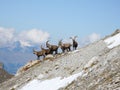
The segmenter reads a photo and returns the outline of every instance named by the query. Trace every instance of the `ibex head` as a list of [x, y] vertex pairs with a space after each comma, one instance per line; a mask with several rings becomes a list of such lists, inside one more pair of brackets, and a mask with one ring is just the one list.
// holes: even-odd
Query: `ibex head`
[[33, 54], [36, 54], [36, 52], [34, 48], [33, 49]]
[[74, 40], [75, 39], [79, 36], [74, 36]]
[[51, 48], [51, 46], [48, 42], [50, 41], [48, 39], [46, 42], [46, 46], [47, 48]]
[[70, 37], [70, 39], [74, 40], [79, 36], [73, 36], [75, 37]]
[[41, 46], [41, 50], [43, 50], [42, 44]]
[[62, 39], [61, 39], [58, 44], [60, 47], [62, 44]]
[[48, 40], [45, 42], [48, 43], [50, 41]]

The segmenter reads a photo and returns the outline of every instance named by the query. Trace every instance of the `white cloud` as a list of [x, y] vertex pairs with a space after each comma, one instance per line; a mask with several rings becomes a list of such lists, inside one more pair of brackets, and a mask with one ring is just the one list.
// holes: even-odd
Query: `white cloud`
[[35, 44], [40, 44], [42, 42], [46, 41], [49, 37], [49, 33], [45, 32], [41, 30], [35, 29], [30, 30], [24, 31], [19, 34], [18, 38], [22, 45], [26, 45]]
[[15, 33], [17, 32], [13, 29], [9, 28], [4, 28], [0, 27], [0, 47], [3, 47], [9, 45], [10, 46], [11, 45], [13, 47], [12, 45], [16, 42], [19, 41], [22, 47], [27, 46], [29, 46], [42, 43], [48, 39], [49, 37], [49, 33], [46, 32], [38, 29], [34, 29], [22, 31], [19, 33]]
[[0, 47], [7, 46], [8, 46], [13, 43], [14, 39], [14, 33], [15, 35], [14, 29], [10, 28], [9, 29], [0, 27]]
[[91, 43], [96, 41], [100, 39], [101, 38], [100, 34], [92, 33], [92, 34], [88, 36], [88, 38]]
[[21, 47], [28, 46], [28, 47], [32, 45], [30, 43], [26, 41], [22, 41], [20, 40]]
[[83, 46], [88, 44], [91, 43], [95, 42], [96, 41], [100, 40], [101, 36], [99, 35], [101, 34], [93, 33], [92, 34], [82, 39], [81, 40], [80, 44]]

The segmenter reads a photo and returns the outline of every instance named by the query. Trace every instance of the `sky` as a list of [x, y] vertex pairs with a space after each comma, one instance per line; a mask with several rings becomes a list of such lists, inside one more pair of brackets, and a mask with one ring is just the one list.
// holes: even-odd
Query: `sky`
[[51, 34], [51, 38], [60, 39], [57, 37], [64, 37], [66, 38], [72, 35], [72, 36], [77, 35], [80, 37], [83, 37], [95, 32], [100, 34], [103, 36], [108, 34], [114, 31], [115, 29], [120, 28], [119, 24], [120, 22], [120, 4], [119, 6], [120, 1], [118, 0], [72, 0], [16, 0], [0, 0], [0, 13], [1, 11], [0, 18], [0, 26], [6, 28], [13, 28], [18, 32], [25, 31], [23, 30], [39, 29], [46, 31]]
[[[66, 41], [69, 41], [69, 37], [78, 35], [77, 36], [79, 37], [77, 39], [80, 44], [82, 44], [95, 41], [105, 36], [110, 34], [115, 31], [115, 30], [120, 28], [120, 4], [119, 6], [120, 0], [0, 0], [0, 48], [4, 48], [3, 51], [6, 47], [12, 50], [13, 49], [19, 46], [23, 48], [27, 46], [28, 47], [30, 47], [34, 45], [40, 45], [41, 43], [45, 43], [49, 38], [51, 44], [52, 43], [58, 43], [58, 40], [62, 39]], [[1, 51], [0, 52], [0, 59], [6, 59], [3, 52]]]

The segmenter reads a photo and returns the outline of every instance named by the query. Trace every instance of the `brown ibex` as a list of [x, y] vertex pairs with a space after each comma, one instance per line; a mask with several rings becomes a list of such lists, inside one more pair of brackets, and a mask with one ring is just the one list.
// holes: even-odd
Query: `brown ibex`
[[44, 56], [42, 57], [45, 58], [45, 51], [43, 50], [39, 51], [35, 51], [33, 48], [33, 54], [35, 54], [36, 55], [38, 60], [40, 59], [40, 56]]
[[45, 55], [51, 54], [50, 53], [50, 49], [46, 49], [42, 47], [42, 44], [41, 46], [41, 50], [44, 50], [45, 51]]
[[71, 51], [71, 46], [73, 46], [69, 43], [62, 43], [62, 40], [60, 40], [58, 44], [62, 50], [63, 53], [66, 51], [64, 50]]
[[72, 43], [73, 49], [74, 50], [76, 50], [78, 46], [78, 43], [75, 39], [78, 37], [76, 36], [72, 38], [71, 36], [70, 39], [72, 39], [73, 45]]
[[52, 45], [48, 43], [49, 41], [46, 42], [46, 48], [47, 46], [50, 50], [51, 55], [52, 54], [55, 52], [56, 55], [58, 52], [58, 46], [56, 45]]

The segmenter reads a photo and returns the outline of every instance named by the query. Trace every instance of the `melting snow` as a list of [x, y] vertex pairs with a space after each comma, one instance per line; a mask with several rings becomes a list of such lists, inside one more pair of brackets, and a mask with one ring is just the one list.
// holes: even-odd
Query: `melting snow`
[[120, 45], [120, 33], [116, 34], [115, 36], [108, 38], [105, 40], [104, 39], [105, 43], [109, 46], [106, 47], [111, 48], [113, 48], [119, 45]]
[[77, 79], [77, 77], [82, 76], [84, 73], [84, 71], [81, 71], [80, 73], [69, 76], [71, 77], [64, 78], [62, 79], [61, 77], [57, 77], [49, 80], [42, 81], [35, 79], [30, 82], [22, 88], [19, 90], [58, 90], [58, 89], [66, 86], [72, 82], [73, 81]]
[[[57, 90], [68, 85], [78, 78], [79, 76], [83, 77], [87, 75], [89, 73], [84, 70], [81, 71], [81, 72], [70, 76], [65, 78], [59, 77], [57, 77], [52, 79], [41, 81], [41, 80], [44, 76], [41, 74], [35, 79], [31, 81], [20, 89], [21, 90]], [[85, 68], [89, 68], [88, 72], [89, 71], [91, 71], [91, 68], [92, 66], [97, 64], [98, 62], [98, 57], [96, 56], [92, 58], [85, 66]]]

